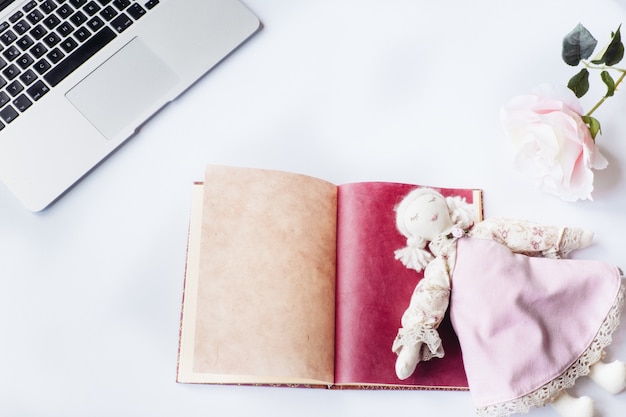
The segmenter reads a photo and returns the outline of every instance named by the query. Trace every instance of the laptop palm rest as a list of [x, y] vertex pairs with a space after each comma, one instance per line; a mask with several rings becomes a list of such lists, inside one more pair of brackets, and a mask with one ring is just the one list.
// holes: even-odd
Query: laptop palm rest
[[[112, 139], [126, 129], [137, 126], [142, 117], [146, 118], [162, 105], [162, 99], [178, 81], [178, 77], [170, 67], [165, 63], [139, 38], [135, 38], [127, 44], [69, 91], [65, 94], [69, 101], [108, 139]], [[159, 104], [155, 109], [155, 102]]]

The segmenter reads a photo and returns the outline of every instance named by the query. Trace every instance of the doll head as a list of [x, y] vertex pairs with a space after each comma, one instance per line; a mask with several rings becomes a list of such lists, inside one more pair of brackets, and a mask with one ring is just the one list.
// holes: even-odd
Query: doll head
[[436, 190], [429, 188], [418, 188], [407, 194], [396, 208], [396, 226], [400, 233], [407, 238], [407, 247], [396, 251], [396, 258], [402, 261], [405, 266], [420, 271], [433, 259], [432, 255], [424, 249], [429, 241], [431, 241], [441, 234], [448, 234], [454, 226], [458, 226], [465, 230], [474, 223], [473, 213], [469, 204], [459, 197], [445, 197]]
[[437, 236], [452, 229], [453, 224], [447, 203], [442, 195], [434, 190], [430, 189], [422, 188], [413, 191], [407, 195], [396, 209], [396, 224], [399, 231], [406, 237], [420, 238], [430, 242]]

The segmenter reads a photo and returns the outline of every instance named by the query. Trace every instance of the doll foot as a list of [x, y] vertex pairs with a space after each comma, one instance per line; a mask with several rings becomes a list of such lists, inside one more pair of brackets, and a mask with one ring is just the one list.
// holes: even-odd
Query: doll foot
[[597, 384], [611, 394], [617, 394], [623, 391], [626, 387], [626, 364], [620, 361], [615, 361], [610, 363], [598, 362], [591, 367], [589, 377]]
[[565, 392], [564, 392], [553, 401], [552, 405], [559, 414], [564, 417], [594, 417], [594, 402], [590, 397], [584, 396], [577, 398], [571, 396]]
[[419, 361], [419, 357], [421, 348], [421, 343], [408, 346], [403, 346], [398, 355], [396, 362], [395, 368], [397, 376], [400, 380], [404, 380], [411, 376], [414, 372]]

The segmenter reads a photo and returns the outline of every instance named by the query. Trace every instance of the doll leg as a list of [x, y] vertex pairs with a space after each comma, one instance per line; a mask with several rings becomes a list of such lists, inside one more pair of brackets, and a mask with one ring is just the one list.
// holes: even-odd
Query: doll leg
[[599, 361], [590, 367], [590, 372], [589, 376], [594, 382], [607, 391], [612, 394], [617, 394], [623, 391], [626, 387], [626, 364], [620, 361], [616, 361], [609, 363]]
[[400, 380], [404, 380], [413, 374], [420, 359], [420, 353], [422, 346], [422, 342], [418, 342], [411, 345], [404, 345], [398, 354], [395, 367], [396, 373]]
[[564, 417], [593, 417], [594, 413], [594, 405], [593, 401], [590, 397], [584, 396], [578, 398], [570, 396], [565, 390], [552, 402], [552, 405], [559, 414]]

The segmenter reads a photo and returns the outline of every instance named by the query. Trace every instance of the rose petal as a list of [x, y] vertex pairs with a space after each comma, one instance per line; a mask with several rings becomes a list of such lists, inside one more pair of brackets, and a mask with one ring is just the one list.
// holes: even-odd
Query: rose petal
[[545, 84], [536, 88], [533, 93], [516, 97], [502, 107], [500, 116], [503, 128], [511, 140], [516, 153], [514, 160], [515, 168], [531, 178], [539, 189], [554, 194], [567, 201], [574, 201], [580, 199], [591, 199], [594, 176], [592, 169], [604, 169], [609, 163], [597, 148], [588, 127], [581, 119], [582, 107], [573, 92], [566, 88], [557, 88]]

